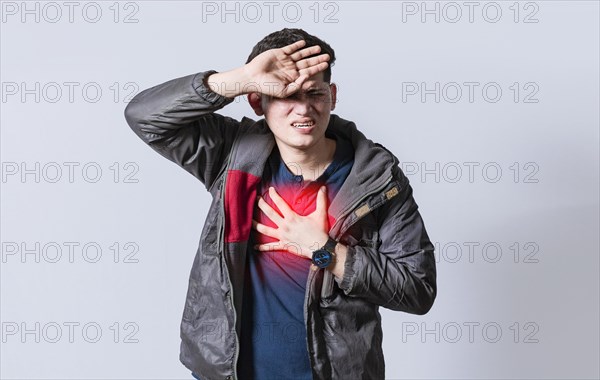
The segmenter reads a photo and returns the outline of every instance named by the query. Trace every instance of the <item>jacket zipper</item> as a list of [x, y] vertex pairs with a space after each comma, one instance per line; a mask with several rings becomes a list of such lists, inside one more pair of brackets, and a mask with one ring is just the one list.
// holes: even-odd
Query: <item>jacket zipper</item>
[[227, 278], [229, 286], [229, 299], [233, 312], [233, 326], [235, 338], [235, 350], [233, 360], [233, 369], [232, 367], [233, 375], [232, 380], [237, 380], [237, 363], [239, 352], [239, 340], [236, 328], [237, 322], [237, 313], [235, 307], [233, 292], [234, 292], [233, 285], [230, 278], [227, 262], [225, 258], [224, 239], [225, 215], [225, 192], [227, 179], [230, 165], [236, 151], [237, 143], [233, 148], [228, 158], [223, 180], [220, 191], [221, 195], [221, 213], [222, 217], [220, 225], [220, 229], [218, 237], [218, 245], [222, 253], [222, 258], [225, 268], [225, 275]]

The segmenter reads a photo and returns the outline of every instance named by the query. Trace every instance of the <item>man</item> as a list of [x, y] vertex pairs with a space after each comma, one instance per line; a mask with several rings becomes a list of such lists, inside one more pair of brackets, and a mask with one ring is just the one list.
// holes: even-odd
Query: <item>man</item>
[[[135, 133], [159, 153], [178, 164], [202, 181], [213, 197], [191, 273], [181, 328], [181, 361], [200, 379], [384, 379], [380, 307], [418, 314], [429, 312], [436, 295], [436, 272], [433, 251], [407, 179], [398, 167], [398, 159], [383, 147], [365, 138], [353, 123], [330, 113], [336, 105], [336, 87], [330, 80], [335, 53], [327, 43], [299, 29], [283, 29], [266, 37], [256, 45], [244, 66], [225, 72], [208, 71], [176, 79], [140, 92], [126, 108], [126, 119]], [[240, 95], [245, 95], [256, 115], [265, 117], [257, 122], [246, 117], [239, 121], [214, 113]]]

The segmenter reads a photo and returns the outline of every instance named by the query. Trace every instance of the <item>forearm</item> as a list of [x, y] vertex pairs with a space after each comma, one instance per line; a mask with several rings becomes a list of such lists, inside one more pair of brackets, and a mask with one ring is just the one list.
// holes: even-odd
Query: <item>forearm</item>
[[247, 66], [245, 65], [235, 69], [223, 72], [215, 73], [211, 75], [207, 78], [207, 84], [211, 91], [228, 98], [234, 98], [237, 96], [247, 94], [252, 90], [256, 91], [257, 84], [253, 82], [250, 75], [248, 73]]
[[139, 134], [148, 133], [159, 135], [188, 125], [203, 115], [216, 111], [231, 101], [212, 92], [209, 87], [205, 86], [206, 76], [209, 72], [203, 72], [171, 80], [144, 90], [134, 97], [125, 109], [125, 116], [131, 128]]
[[360, 297], [380, 306], [393, 310], [402, 311], [415, 314], [424, 314], [428, 312], [432, 305], [436, 296], [435, 265], [433, 259], [433, 246], [428, 246], [416, 251], [404, 253], [406, 263], [391, 259], [376, 249], [356, 246], [347, 250], [344, 280], [337, 283], [347, 296]]

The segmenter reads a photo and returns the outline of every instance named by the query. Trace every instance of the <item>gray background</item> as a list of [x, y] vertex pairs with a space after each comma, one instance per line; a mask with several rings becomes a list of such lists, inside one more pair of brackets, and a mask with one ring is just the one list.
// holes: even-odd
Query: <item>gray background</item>
[[[74, 2], [72, 16], [64, 2], [2, 2], [1, 47], [1, 158], [2, 164], [1, 377], [19, 379], [186, 379], [190, 374], [178, 361], [179, 327], [189, 272], [210, 198], [197, 180], [144, 145], [126, 125], [122, 114], [130, 95], [166, 80], [209, 69], [224, 71], [243, 64], [253, 45], [263, 36], [282, 27], [301, 27], [331, 43], [338, 57], [332, 79], [340, 85], [336, 113], [355, 122], [371, 138], [396, 153], [410, 179], [438, 259], [438, 298], [425, 317], [382, 310], [387, 378], [599, 378], [599, 200], [598, 168], [599, 116], [599, 2], [474, 2], [471, 8], [463, 2], [297, 2], [251, 3], [137, 1], [133, 2]], [[245, 99], [239, 99], [221, 112], [238, 118], [251, 112]]]

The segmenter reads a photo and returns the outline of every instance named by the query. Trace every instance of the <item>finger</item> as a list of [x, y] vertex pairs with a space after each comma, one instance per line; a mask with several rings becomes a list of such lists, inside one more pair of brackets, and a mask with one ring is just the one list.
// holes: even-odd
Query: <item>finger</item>
[[318, 192], [317, 196], [316, 205], [316, 210], [319, 214], [320, 215], [326, 215], [327, 207], [326, 187], [322, 185]]
[[299, 69], [305, 69], [314, 66], [318, 65], [320, 63], [329, 61], [330, 57], [329, 54], [323, 54], [318, 56], [314, 57], [307, 58], [296, 62], [296, 67]]
[[273, 228], [257, 222], [253, 220], [253, 228], [257, 231], [262, 234], [279, 240], [278, 231], [276, 228]]
[[270, 243], [258, 244], [254, 246], [254, 249], [261, 251], [282, 251], [291, 253], [298, 256], [304, 256], [302, 249], [299, 244], [293, 243], [288, 243], [284, 244], [281, 242], [274, 242]]
[[271, 198], [280, 211], [284, 218], [291, 216], [295, 213], [294, 212], [288, 205], [283, 198], [281, 198], [277, 192], [273, 187], [269, 187], [269, 194]]
[[327, 198], [326, 194], [327, 188], [324, 186], [322, 186], [317, 193], [316, 208], [314, 212], [317, 221], [321, 223], [323, 227], [327, 230], [329, 229], [329, 223], [327, 213]]
[[304, 46], [305, 46], [306, 42], [305, 40], [300, 40], [288, 45], [281, 48], [284, 53], [290, 55], [296, 51]]
[[283, 223], [283, 219], [281, 215], [275, 210], [261, 197], [259, 199], [258, 206], [263, 212], [275, 225], [279, 226]]
[[255, 249], [259, 251], [269, 251], [282, 250], [282, 244], [278, 242], [274, 242], [276, 243], [271, 243], [259, 244], [255, 245], [254, 248]]
[[326, 70], [329, 64], [327, 62], [323, 62], [319, 64], [318, 65], [299, 70], [299, 75], [304, 76], [310, 77], [322, 71]]
[[313, 45], [315, 46], [308, 47], [304, 49], [297, 51], [291, 55], [291, 57], [294, 61], [298, 61], [302, 59], [313, 55], [318, 53], [322, 50], [321, 49], [319, 45]]
[[302, 85], [309, 77], [308, 75], [301, 75], [293, 82], [292, 82], [286, 86], [286, 88], [282, 91], [280, 96], [283, 98], [287, 97], [301, 89]]

